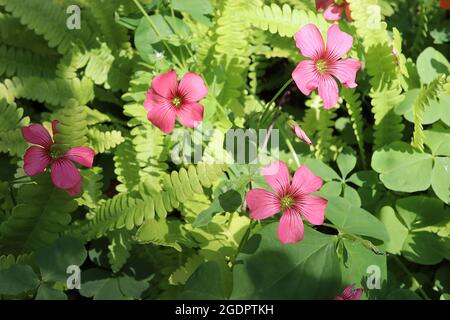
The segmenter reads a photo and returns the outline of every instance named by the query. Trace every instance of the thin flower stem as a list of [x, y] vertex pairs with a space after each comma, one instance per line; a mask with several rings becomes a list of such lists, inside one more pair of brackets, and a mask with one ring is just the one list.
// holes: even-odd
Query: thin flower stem
[[295, 150], [291, 142], [286, 136], [283, 131], [284, 130], [280, 130], [281, 134], [282, 135], [285, 142], [287, 146], [292, 154], [297, 165], [298, 166], [300, 166], [300, 162]]
[[396, 262], [409, 277], [411, 277], [413, 285], [414, 285], [418, 287], [418, 290], [426, 300], [431, 300], [423, 289], [421, 284], [419, 282], [398, 257], [396, 255], [392, 255], [393, 258]]
[[243, 237], [240, 242], [237, 250], [235, 256], [234, 261], [236, 261], [237, 257], [248, 240], [252, 230], [256, 222], [255, 220], [251, 220]]
[[145, 10], [139, 2], [138, 0], [133, 0], [133, 1], [146, 18], [149, 23], [163, 44], [175, 60], [179, 67], [181, 68], [185, 67], [171, 49], [162, 37], [158, 30], [156, 26]]
[[266, 104], [266, 107], [261, 116], [258, 127], [260, 127], [267, 114], [270, 109], [270, 107], [275, 101], [284, 91], [293, 81], [293, 80], [291, 77], [289, 80], [285, 82], [285, 83], [273, 97], [270, 101], [270, 102]]

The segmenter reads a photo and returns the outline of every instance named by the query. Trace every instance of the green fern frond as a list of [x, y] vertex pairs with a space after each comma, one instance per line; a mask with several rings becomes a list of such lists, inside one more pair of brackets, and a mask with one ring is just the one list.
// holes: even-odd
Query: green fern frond
[[25, 50], [2, 45], [0, 45], [0, 76], [4, 76], [9, 77], [15, 75], [21, 77], [29, 76], [48, 77], [54, 76], [54, 72], [57, 62], [56, 58], [52, 59], [52, 57], [36, 54], [30, 51]]
[[87, 136], [88, 132], [86, 117], [87, 117], [86, 111], [84, 106], [77, 106], [77, 101], [71, 100], [68, 106], [58, 111], [55, 115], [55, 120], [59, 121], [57, 128], [58, 132], [53, 139], [62, 147], [63, 151], [73, 147], [78, 147], [87, 145], [88, 140]]
[[25, 150], [27, 146], [26, 142], [23, 138], [19, 129], [29, 124], [29, 117], [23, 117], [24, 111], [22, 108], [17, 108], [16, 104], [14, 103], [9, 104], [6, 100], [2, 99], [0, 101], [0, 152], [7, 152], [14, 156], [21, 156]]
[[48, 175], [38, 178], [38, 184], [30, 184], [21, 186], [18, 192], [18, 200], [19, 204], [14, 208], [10, 217], [0, 227], [0, 252], [7, 254], [18, 254], [31, 252], [37, 249], [49, 244], [58, 238], [59, 234], [67, 228], [71, 220], [70, 213], [74, 211], [77, 207], [76, 203], [65, 191], [55, 188]]
[[81, 170], [83, 186], [83, 192], [81, 196], [76, 199], [80, 206], [84, 205], [91, 209], [97, 207], [100, 203], [103, 198], [103, 191], [102, 193], [103, 185], [103, 176], [102, 171], [104, 170], [100, 167], [94, 167], [90, 169], [83, 169]]
[[127, 231], [120, 230], [112, 232], [108, 237], [110, 240], [110, 245], [108, 245], [108, 260], [111, 266], [112, 271], [116, 273], [120, 271], [127, 261], [130, 256], [130, 251], [132, 247], [132, 234]]
[[182, 285], [186, 283], [186, 282], [199, 266], [201, 264], [205, 261], [205, 259], [197, 254], [195, 254], [187, 258], [186, 262], [172, 273], [169, 278], [169, 283], [173, 285]]
[[117, 180], [121, 183], [115, 188], [119, 192], [128, 192], [136, 189], [140, 181], [140, 177], [139, 173], [141, 168], [140, 167], [136, 160], [137, 153], [130, 139], [126, 139], [123, 143], [118, 146], [115, 151], [114, 160], [115, 169], [114, 171], [117, 176]]
[[257, 8], [256, 11], [247, 11], [247, 17], [254, 26], [262, 30], [267, 30], [273, 34], [278, 34], [283, 37], [291, 37], [304, 25], [308, 23], [312, 23], [322, 30], [326, 30], [328, 25], [326, 21], [321, 14], [317, 14], [313, 11], [292, 9], [288, 4], [285, 4], [281, 7], [273, 2], [270, 6], [266, 5]]
[[431, 101], [437, 98], [439, 93], [443, 92], [443, 87], [446, 81], [446, 77], [444, 75], [440, 75], [430, 83], [428, 85], [424, 85], [420, 90], [412, 108], [413, 112], [414, 127], [414, 131], [412, 140], [411, 145], [423, 151], [424, 145], [423, 147], [425, 136], [422, 124], [423, 120], [423, 116], [426, 106], [428, 106]]
[[364, 138], [363, 134], [364, 128], [364, 123], [362, 113], [362, 105], [360, 99], [360, 94], [357, 93], [355, 89], [345, 89], [345, 88], [341, 90], [341, 94], [344, 99], [346, 103], [347, 108], [352, 124], [353, 131], [357, 142], [360, 154], [364, 167], [366, 167], [366, 162], [364, 144]]
[[116, 130], [108, 131], [104, 131], [96, 127], [94, 128], [89, 128], [87, 134], [88, 144], [95, 150], [97, 154], [99, 153], [103, 153], [120, 145], [124, 140], [121, 132]]

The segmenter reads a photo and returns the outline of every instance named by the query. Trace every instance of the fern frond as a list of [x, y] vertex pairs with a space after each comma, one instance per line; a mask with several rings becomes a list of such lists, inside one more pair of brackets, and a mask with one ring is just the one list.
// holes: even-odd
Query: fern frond
[[71, 100], [68, 106], [60, 110], [56, 113], [55, 117], [59, 122], [58, 127], [57, 125], [58, 134], [55, 135], [54, 140], [65, 150], [74, 147], [86, 146], [88, 141], [87, 136], [88, 131], [86, 118], [87, 116], [86, 111], [84, 106], [78, 106], [76, 101]]
[[108, 131], [104, 131], [96, 127], [94, 128], [89, 128], [87, 134], [88, 144], [95, 150], [97, 154], [100, 153], [104, 153], [104, 152], [114, 148], [121, 144], [124, 140], [121, 132], [116, 130]]
[[100, 167], [94, 167], [90, 169], [83, 169], [81, 170], [83, 186], [83, 192], [81, 196], [76, 199], [80, 206], [84, 205], [91, 209], [97, 207], [100, 203], [103, 197], [103, 191], [102, 193], [103, 185], [103, 176], [102, 171], [104, 170]]
[[352, 124], [353, 131], [357, 142], [360, 154], [364, 167], [366, 167], [366, 161], [364, 145], [364, 135], [363, 137], [364, 123], [362, 113], [362, 107], [360, 99], [360, 95], [353, 89], [345, 89], [345, 88], [340, 91], [346, 103], [347, 108]]
[[262, 30], [267, 30], [273, 34], [278, 34], [283, 37], [291, 37], [304, 25], [308, 23], [313, 23], [321, 30], [326, 30], [328, 25], [326, 21], [321, 14], [317, 15], [314, 11], [293, 9], [287, 4], [285, 4], [281, 7], [273, 2], [270, 6], [266, 5], [257, 8], [256, 11], [247, 11], [247, 17], [254, 26]]
[[2, 99], [0, 101], [0, 152], [7, 152], [14, 156], [21, 156], [25, 150], [27, 146], [26, 140], [25, 142], [19, 129], [29, 124], [29, 117], [23, 117], [24, 111], [22, 108], [17, 108], [16, 104], [14, 103], [9, 104], [6, 100]]
[[430, 83], [428, 85], [424, 85], [420, 90], [412, 108], [413, 112], [414, 126], [414, 131], [412, 140], [411, 145], [423, 151], [424, 145], [423, 147], [425, 136], [422, 124], [424, 111], [426, 106], [428, 106], [431, 101], [437, 98], [439, 93], [443, 91], [443, 87], [446, 81], [445, 75], [440, 75]]
[[205, 259], [197, 254], [195, 254], [187, 258], [186, 262], [172, 273], [169, 278], [169, 283], [173, 285], [182, 285], [186, 283], [186, 282], [199, 266], [201, 264], [205, 261]]
[[30, 184], [21, 186], [18, 192], [18, 201], [20, 204], [15, 207], [11, 215], [0, 227], [0, 252], [8, 254], [10, 253], [15, 254], [28, 253], [49, 244], [58, 238], [59, 234], [67, 228], [71, 220], [70, 213], [74, 211], [77, 207], [76, 202], [68, 196], [66, 192], [54, 187], [48, 175], [38, 178], [38, 184]]
[[108, 260], [111, 266], [112, 271], [116, 273], [120, 271], [127, 261], [130, 256], [130, 251], [132, 247], [132, 235], [126, 231], [121, 230], [119, 231], [115, 231], [111, 233], [108, 237], [110, 240], [110, 245], [108, 245]]

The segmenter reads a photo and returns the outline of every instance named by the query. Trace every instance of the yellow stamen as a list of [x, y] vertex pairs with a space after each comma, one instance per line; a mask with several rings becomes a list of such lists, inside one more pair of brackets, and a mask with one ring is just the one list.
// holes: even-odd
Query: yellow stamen
[[327, 61], [322, 59], [321, 60], [317, 60], [315, 64], [316, 68], [317, 71], [322, 75], [326, 73], [328, 68]]
[[292, 196], [288, 195], [281, 197], [281, 202], [282, 210], [288, 209], [288, 208], [292, 207], [292, 206], [295, 202], [294, 198]]
[[180, 97], [174, 97], [172, 100], [172, 105], [175, 107], [179, 107], [181, 105], [182, 101]]

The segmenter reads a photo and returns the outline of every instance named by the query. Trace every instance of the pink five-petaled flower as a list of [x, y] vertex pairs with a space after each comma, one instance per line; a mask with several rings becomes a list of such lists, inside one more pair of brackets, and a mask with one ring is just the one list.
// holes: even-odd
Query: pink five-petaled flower
[[278, 238], [284, 244], [297, 242], [302, 240], [304, 236], [304, 226], [302, 220], [302, 216], [313, 225], [321, 225], [324, 221], [325, 209], [328, 202], [319, 196], [310, 194], [320, 189], [323, 183], [321, 179], [313, 174], [308, 167], [302, 165], [295, 173], [291, 184], [289, 171], [285, 163], [281, 161], [277, 161], [270, 164], [261, 170], [262, 173], [274, 192], [272, 192], [262, 189], [252, 189], [246, 195], [246, 199], [250, 212], [250, 218], [258, 220], [268, 218], [281, 211], [283, 211], [278, 227]]
[[348, 3], [344, 0], [316, 0], [316, 10], [324, 10], [324, 18], [331, 21], [336, 21], [342, 19], [342, 13], [345, 12], [348, 21], [352, 21], [350, 8]]
[[202, 78], [194, 73], [186, 73], [178, 84], [176, 71], [172, 71], [159, 75], [153, 79], [151, 88], [148, 91], [144, 106], [148, 113], [148, 119], [165, 133], [171, 133], [174, 127], [176, 118], [186, 127], [193, 128], [199, 124], [203, 119], [204, 107], [197, 102], [208, 95], [208, 90]]
[[[32, 124], [21, 129], [24, 139], [33, 145], [26, 150], [24, 157], [24, 171], [29, 176], [34, 176], [43, 173], [49, 166], [51, 169], [51, 176], [53, 184], [58, 188], [66, 190], [70, 196], [75, 196], [81, 193], [82, 185], [82, 178], [79, 171], [73, 162], [76, 162], [88, 168], [92, 168], [95, 151], [87, 147], [75, 147], [63, 153], [54, 142], [48, 131], [41, 124]], [[57, 133], [57, 128], [58, 121], [52, 121], [53, 136]]]
[[288, 125], [292, 131], [298, 138], [306, 143], [306, 144], [311, 145], [312, 143], [312, 142], [305, 132], [300, 126], [298, 123], [292, 120], [288, 120]]
[[301, 61], [292, 73], [292, 77], [300, 90], [303, 94], [308, 95], [317, 88], [320, 96], [323, 100], [325, 109], [329, 109], [337, 104], [339, 97], [339, 90], [335, 77], [347, 88], [354, 88], [358, 85], [355, 82], [357, 71], [361, 68], [361, 63], [357, 60], [352, 58], [344, 59], [340, 59], [351, 49], [353, 37], [341, 31], [338, 25], [331, 25], [327, 34], [327, 43], [325, 48], [321, 33], [315, 25], [311, 24], [307, 24], [295, 34], [296, 44], [303, 56], [313, 59]]
[[342, 295], [336, 297], [335, 300], [359, 300], [362, 293], [363, 293], [364, 289], [362, 288], [355, 288], [355, 286], [353, 284], [346, 287], [343, 292]]

